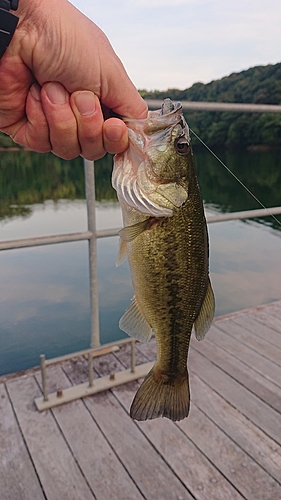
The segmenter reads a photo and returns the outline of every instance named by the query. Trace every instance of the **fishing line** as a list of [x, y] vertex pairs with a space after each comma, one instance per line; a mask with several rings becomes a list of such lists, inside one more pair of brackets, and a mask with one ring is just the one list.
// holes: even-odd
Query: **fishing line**
[[220, 159], [194, 131], [189, 127], [190, 130], [193, 134], [202, 144], [219, 162], [236, 180], [257, 202], [262, 208], [266, 210], [269, 215], [281, 226], [281, 222], [276, 218], [264, 204], [255, 196], [239, 178], [230, 170], [224, 162]]

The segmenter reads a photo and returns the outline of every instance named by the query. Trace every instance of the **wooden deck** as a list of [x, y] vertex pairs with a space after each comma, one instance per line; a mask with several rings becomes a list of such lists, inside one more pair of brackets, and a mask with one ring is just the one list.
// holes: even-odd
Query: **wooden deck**
[[[39, 414], [35, 408], [34, 399], [41, 394], [41, 380], [39, 372], [35, 370], [20, 376], [9, 376], [0, 378], [0, 496], [1, 500], [137, 500], [141, 499], [158, 500], [236, 500], [240, 499], [265, 500], [281, 500], [281, 302], [219, 318], [203, 342], [192, 341], [189, 359], [190, 382], [192, 401], [189, 418], [179, 423], [163, 419], [138, 423], [131, 420], [127, 412], [138, 385], [138, 381]], [[54, 390], [85, 381], [88, 364], [83, 358], [48, 368], [49, 389]], [[124, 346], [118, 352], [98, 359], [95, 363], [99, 375], [124, 368], [129, 364], [128, 347]], [[154, 341], [147, 344], [137, 344], [137, 364], [155, 359], [156, 346]]]

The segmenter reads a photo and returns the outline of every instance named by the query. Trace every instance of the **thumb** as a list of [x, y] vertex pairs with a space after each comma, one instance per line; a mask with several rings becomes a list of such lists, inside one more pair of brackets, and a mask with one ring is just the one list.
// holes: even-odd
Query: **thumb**
[[116, 59], [112, 62], [118, 62], [118, 65], [114, 64], [110, 65], [111, 69], [110, 73], [106, 75], [106, 80], [107, 84], [105, 89], [101, 89], [106, 92], [101, 92], [101, 100], [104, 105], [118, 115], [123, 117], [139, 119], [143, 119], [147, 117], [148, 108], [146, 103], [139, 93], [137, 89], [132, 82], [126, 72], [123, 65], [118, 57], [114, 54]]

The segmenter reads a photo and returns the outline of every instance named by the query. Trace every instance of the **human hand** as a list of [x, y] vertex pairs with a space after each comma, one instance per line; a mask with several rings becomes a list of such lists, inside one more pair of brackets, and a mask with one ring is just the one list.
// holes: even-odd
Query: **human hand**
[[104, 112], [110, 109], [122, 116], [141, 118], [146, 117], [147, 107], [128, 77], [122, 64], [114, 52], [106, 37], [100, 29], [65, 0], [21, 0], [17, 14], [21, 19], [10, 46], [0, 62], [0, 129], [12, 136], [15, 141], [31, 149], [43, 152], [51, 150], [56, 154], [64, 158], [71, 158], [80, 154], [89, 159], [96, 159], [103, 156], [106, 151], [117, 153], [125, 150], [128, 143], [127, 128], [123, 122], [114, 117], [104, 121]]

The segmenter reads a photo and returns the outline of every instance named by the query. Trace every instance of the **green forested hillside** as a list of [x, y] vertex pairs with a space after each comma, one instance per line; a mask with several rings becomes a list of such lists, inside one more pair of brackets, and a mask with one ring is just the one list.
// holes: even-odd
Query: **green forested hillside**
[[[141, 95], [148, 99], [161, 99], [169, 97], [175, 100], [251, 103], [274, 104], [281, 104], [281, 63], [273, 65], [259, 66], [238, 73], [234, 73], [219, 80], [213, 81], [207, 84], [196, 83], [186, 90], [170, 89], [164, 92], [157, 91], [149, 92], [141, 89]], [[259, 145], [275, 147], [281, 147], [281, 114], [252, 114], [212, 112], [187, 112], [186, 117], [190, 126], [205, 142], [214, 147], [238, 147], [245, 148]]]

